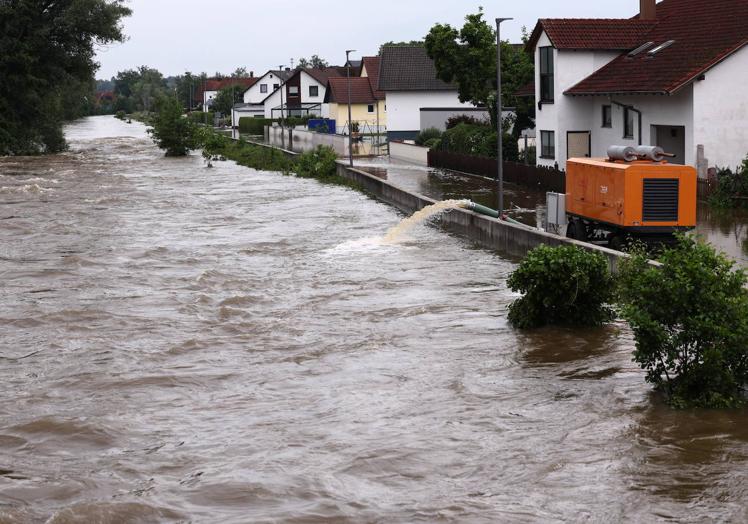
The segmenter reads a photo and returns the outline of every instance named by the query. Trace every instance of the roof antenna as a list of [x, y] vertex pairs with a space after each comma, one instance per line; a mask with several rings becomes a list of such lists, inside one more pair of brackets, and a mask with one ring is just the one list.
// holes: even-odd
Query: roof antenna
[[290, 60], [291, 69], [293, 70], [294, 68], [294, 60], [292, 57]]

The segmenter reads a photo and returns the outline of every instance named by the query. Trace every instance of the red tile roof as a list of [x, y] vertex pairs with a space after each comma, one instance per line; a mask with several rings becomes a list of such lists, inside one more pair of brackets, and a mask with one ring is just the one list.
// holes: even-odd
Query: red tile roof
[[[376, 103], [376, 99], [372, 90], [371, 85], [370, 78], [364, 77], [350, 77], [351, 91], [351, 103], [356, 104], [372, 104]], [[344, 104], [348, 104], [348, 79], [344, 77], [334, 77], [328, 79], [327, 89], [325, 98], [325, 102]]]
[[516, 90], [513, 96], [522, 97], [531, 97], [535, 96], [535, 84], [534, 80]]
[[[748, 43], [748, 0], [665, 0], [657, 5], [657, 24], [646, 34], [641, 36], [632, 49], [647, 42], [654, 42], [653, 46], [633, 57], [623, 54], [567, 91], [569, 95], [625, 94], [673, 94]], [[669, 40], [674, 40], [673, 44], [652, 56], [648, 56], [648, 51]]]
[[[307, 68], [297, 70], [299, 71], [303, 71], [311, 76], [321, 84], [326, 84], [327, 80], [332, 77], [346, 76], [346, 67], [331, 66], [333, 67], [319, 68]], [[354, 74], [354, 70], [352, 67], [351, 74], [352, 76]]]
[[527, 48], [533, 51], [543, 31], [545, 32], [555, 48], [560, 49], [621, 50], [629, 50], [635, 48], [645, 35], [655, 26], [655, 22], [635, 19], [540, 19], [528, 41]]
[[366, 70], [374, 96], [378, 100], [385, 100], [385, 92], [380, 90], [379, 89], [379, 79], [381, 60], [380, 56], [375, 57], [363, 57], [363, 64]]
[[259, 78], [254, 77], [250, 78], [235, 78], [213, 79], [207, 80], [205, 84], [205, 91], [218, 91], [226, 87], [233, 86], [241, 86], [245, 88], [249, 88], [257, 82]]

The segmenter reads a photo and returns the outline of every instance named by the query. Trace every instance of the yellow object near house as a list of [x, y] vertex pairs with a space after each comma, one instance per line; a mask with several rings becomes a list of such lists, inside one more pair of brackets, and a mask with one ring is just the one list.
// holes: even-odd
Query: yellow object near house
[[[364, 57], [360, 76], [350, 77], [351, 121], [358, 124], [359, 133], [386, 133], [386, 102], [384, 92], [378, 90], [379, 63], [380, 57]], [[348, 99], [349, 80], [345, 77], [330, 77], [328, 81], [325, 98], [325, 102], [329, 105], [329, 118], [336, 120], [337, 132], [348, 133]]]

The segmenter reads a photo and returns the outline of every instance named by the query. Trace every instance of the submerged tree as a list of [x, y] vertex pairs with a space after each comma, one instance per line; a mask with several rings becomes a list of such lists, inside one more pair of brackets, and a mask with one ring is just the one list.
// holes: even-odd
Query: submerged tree
[[66, 146], [61, 128], [65, 119], [81, 116], [93, 92], [92, 85], [98, 64], [94, 60], [94, 46], [125, 40], [120, 23], [122, 18], [132, 13], [121, 0], [69, 0], [41, 2], [37, 0], [0, 0], [0, 154], [29, 154], [60, 151]]
[[158, 111], [152, 120], [153, 128], [148, 131], [152, 136], [155, 143], [162, 149], [166, 150], [166, 156], [185, 156], [189, 151], [199, 147], [198, 140], [197, 125], [183, 115], [181, 104], [171, 96], [159, 99], [157, 106]]
[[676, 407], [732, 407], [746, 403], [744, 393], [748, 383], [748, 292], [745, 287], [748, 280], [744, 272], [734, 267], [734, 263], [705, 243], [689, 238], [681, 238], [676, 246], [665, 250], [660, 259], [661, 266], [651, 266], [645, 253], [635, 253], [631, 259], [623, 262], [620, 280], [620, 298], [623, 316], [632, 327], [636, 341], [635, 361], [646, 371], [647, 381], [666, 394], [669, 402]]

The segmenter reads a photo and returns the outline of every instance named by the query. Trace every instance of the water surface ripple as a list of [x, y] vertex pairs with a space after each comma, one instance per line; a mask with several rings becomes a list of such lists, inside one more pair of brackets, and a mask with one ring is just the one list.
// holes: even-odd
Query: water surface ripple
[[504, 285], [513, 263], [431, 227], [414, 228], [409, 239], [392, 244], [376, 240], [402, 218], [395, 210], [352, 191], [221, 162], [208, 171], [197, 154], [181, 159], [165, 159], [137, 124], [127, 125], [108, 116], [78, 121], [66, 129], [72, 151], [47, 158], [0, 158], [0, 522], [383, 522], [553, 522], [748, 521], [748, 418], [745, 412], [672, 412], [651, 393], [631, 360], [632, 336], [623, 324], [590, 331], [555, 329], [520, 334], [506, 326], [506, 305], [514, 298]]

